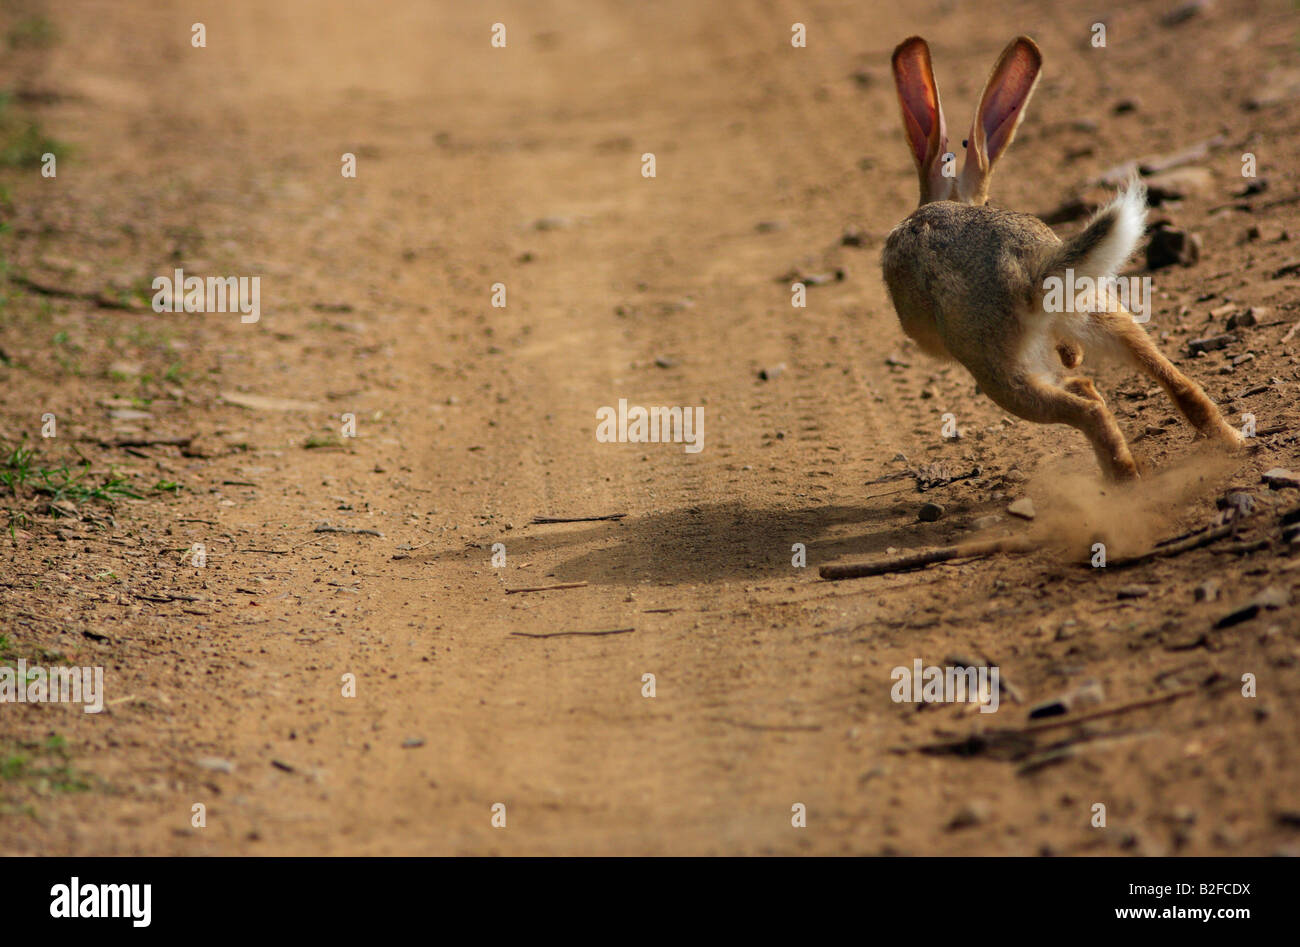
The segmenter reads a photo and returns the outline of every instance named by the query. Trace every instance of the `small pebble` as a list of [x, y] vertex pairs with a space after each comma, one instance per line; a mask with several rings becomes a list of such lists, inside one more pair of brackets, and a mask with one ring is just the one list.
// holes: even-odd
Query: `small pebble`
[[1011, 503], [1007, 508], [1007, 512], [1014, 516], [1027, 520], [1033, 520], [1036, 515], [1034, 506], [1030, 498], [1023, 497]]
[[945, 510], [943, 506], [939, 504], [931, 502], [927, 502], [920, 507], [917, 515], [919, 520], [923, 522], [934, 522], [939, 520], [944, 514]]
[[1262, 479], [1271, 489], [1278, 490], [1288, 488], [1300, 489], [1300, 477], [1289, 470], [1280, 467], [1271, 469], [1262, 475]]

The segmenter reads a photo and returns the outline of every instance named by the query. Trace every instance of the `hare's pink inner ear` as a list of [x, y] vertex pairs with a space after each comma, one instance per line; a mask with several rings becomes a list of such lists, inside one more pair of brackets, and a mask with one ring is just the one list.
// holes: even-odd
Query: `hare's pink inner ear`
[[1023, 114], [1024, 108], [1033, 91], [1041, 69], [1042, 60], [1040, 50], [1028, 37], [1020, 36], [1004, 50], [991, 74], [981, 99], [973, 131], [977, 139], [983, 139], [983, 156], [987, 162], [986, 167], [991, 167], [1010, 143]]
[[942, 134], [942, 113], [931, 65], [928, 47], [921, 37], [911, 37], [897, 47], [891, 60], [906, 136], [918, 167], [925, 167], [928, 157], [932, 159], [937, 152]]

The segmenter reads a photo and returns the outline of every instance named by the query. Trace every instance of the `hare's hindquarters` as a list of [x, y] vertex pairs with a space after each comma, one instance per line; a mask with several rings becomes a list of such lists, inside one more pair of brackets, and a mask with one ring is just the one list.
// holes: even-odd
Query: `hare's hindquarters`
[[[1076, 366], [1078, 349], [1117, 359], [1155, 379], [1192, 426], [1204, 436], [1230, 447], [1242, 444], [1242, 436], [1224, 421], [1217, 407], [1198, 384], [1183, 374], [1160, 352], [1144, 329], [1123, 306], [1105, 305], [1092, 312], [1046, 313], [1061, 362], [1068, 367]], [[1098, 283], [1113, 279], [1137, 247], [1144, 231], [1146, 210], [1145, 189], [1138, 180], [1131, 180], [1111, 204], [1101, 210], [1081, 233], [1061, 244], [1048, 258], [1038, 279], [1042, 286], [1050, 276], [1060, 277], [1072, 269], [1076, 278], [1085, 276]]]
[[955, 359], [975, 373], [977, 364], [989, 358], [1000, 361], [1019, 333], [1019, 312], [1029, 300], [1043, 240], [1056, 241], [1054, 233], [1034, 217], [981, 206], [942, 201], [922, 205], [893, 229], [886, 240], [881, 259], [884, 281], [903, 329], [928, 355]]

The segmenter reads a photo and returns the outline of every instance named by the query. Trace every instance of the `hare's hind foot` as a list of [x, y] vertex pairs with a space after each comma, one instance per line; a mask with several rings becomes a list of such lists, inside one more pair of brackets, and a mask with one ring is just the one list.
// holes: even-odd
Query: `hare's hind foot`
[[1100, 464], [1110, 477], [1117, 481], [1133, 480], [1139, 478], [1139, 471], [1117, 422], [1091, 379], [1083, 376], [1075, 376], [1061, 380], [1062, 387], [1070, 394], [1090, 403], [1094, 406], [1083, 415], [1084, 424], [1075, 424], [1089, 439]]
[[1104, 472], [1111, 480], [1122, 481], [1137, 479], [1140, 473], [1117, 422], [1090, 379], [1080, 376], [1064, 379], [1058, 387], [1040, 376], [1026, 371], [1011, 378], [991, 383], [981, 381], [981, 386], [1001, 407], [1022, 418], [1037, 423], [1062, 423], [1077, 428], [1087, 437]]

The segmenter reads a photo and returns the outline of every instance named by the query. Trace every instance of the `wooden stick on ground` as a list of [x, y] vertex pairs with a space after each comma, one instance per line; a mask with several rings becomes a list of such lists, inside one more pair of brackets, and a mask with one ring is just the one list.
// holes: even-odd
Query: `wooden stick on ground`
[[585, 581], [579, 582], [558, 584], [543, 586], [506, 589], [505, 594], [514, 594], [578, 588], [586, 587], [589, 584]]
[[133, 448], [155, 446], [187, 446], [191, 444], [196, 435], [189, 436], [167, 437], [121, 438], [110, 441], [98, 441], [99, 446], [107, 448]]
[[571, 636], [601, 636], [614, 635], [635, 632], [635, 627], [609, 630], [587, 631], [569, 631], [546, 633], [510, 632], [514, 636], [530, 638], [549, 638]]
[[548, 524], [605, 521], [623, 519], [627, 514], [625, 513], [580, 517], [550, 517], [536, 516], [532, 519], [533, 524]]
[[1110, 561], [1106, 568], [1121, 568], [1160, 558], [1170, 557], [1211, 544], [1236, 532], [1241, 522], [1234, 520], [1233, 522], [1211, 529], [1181, 540], [1157, 547], [1146, 553], [1131, 557]]
[[832, 581], [873, 576], [917, 569], [932, 564], [956, 559], [980, 557], [1003, 553], [1031, 552], [1039, 544], [1023, 536], [992, 540], [968, 542], [952, 546], [942, 547], [923, 552], [870, 563], [822, 566], [819, 571], [820, 577]]

